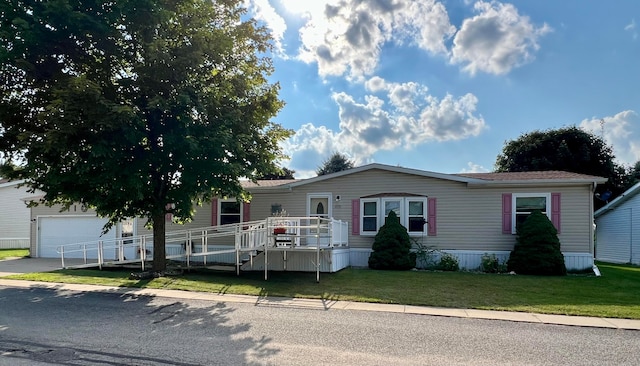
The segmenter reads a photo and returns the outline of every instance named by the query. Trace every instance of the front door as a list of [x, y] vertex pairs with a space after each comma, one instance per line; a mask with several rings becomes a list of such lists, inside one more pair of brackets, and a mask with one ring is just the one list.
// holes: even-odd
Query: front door
[[[320, 223], [321, 225], [325, 226], [329, 224], [328, 219], [332, 217], [331, 197], [331, 193], [318, 193], [314, 194], [308, 194], [307, 203], [307, 217], [317, 217], [323, 219]], [[321, 229], [319, 233], [317, 229], [312, 228], [309, 232], [311, 236], [307, 240], [308, 245], [314, 246], [318, 243], [325, 246], [330, 243], [329, 233], [329, 229]], [[318, 222], [314, 220], [309, 225], [314, 225]]]

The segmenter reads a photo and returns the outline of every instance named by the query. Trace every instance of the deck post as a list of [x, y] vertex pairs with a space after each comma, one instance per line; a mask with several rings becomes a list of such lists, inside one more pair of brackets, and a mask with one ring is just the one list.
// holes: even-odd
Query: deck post
[[320, 275], [319, 276], [320, 270], [320, 224], [321, 222], [319, 216], [318, 219], [317, 223], [316, 242], [316, 282], [319, 283]]
[[[201, 233], [202, 235], [201, 240], [202, 248], [202, 252], [204, 253], [208, 253], [208, 238], [204, 229]], [[207, 255], [203, 256], [203, 263], [205, 267], [207, 263]]]
[[141, 271], [145, 272], [145, 260], [146, 244], [145, 246], [146, 240], [146, 236], [142, 236], [141, 241], [139, 246], [139, 250], [141, 261]]
[[239, 276], [240, 272], [240, 252], [238, 247], [236, 245], [236, 275]]
[[103, 242], [101, 239], [98, 244], [98, 265], [100, 270], [102, 270], [103, 258]]
[[265, 281], [267, 280], [268, 276], [268, 254], [267, 256], [268, 250], [268, 245], [265, 245], [264, 250], [264, 268], [265, 272], [264, 275]]
[[64, 257], [64, 246], [61, 246], [60, 249], [61, 249], [60, 254], [61, 252], [61, 264], [62, 268], [65, 268]]
[[188, 231], [186, 237], [186, 246], [185, 244], [186, 255], [187, 269], [190, 269], [190, 258], [192, 251], [191, 235], [191, 231]]

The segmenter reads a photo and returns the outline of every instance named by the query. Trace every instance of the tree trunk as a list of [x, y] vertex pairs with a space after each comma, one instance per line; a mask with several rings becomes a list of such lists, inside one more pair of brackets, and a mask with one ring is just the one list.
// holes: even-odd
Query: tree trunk
[[153, 231], [153, 257], [152, 270], [156, 272], [164, 272], [166, 269], [166, 248], [165, 225], [166, 227], [165, 217], [164, 213], [160, 214], [156, 214], [152, 217]]

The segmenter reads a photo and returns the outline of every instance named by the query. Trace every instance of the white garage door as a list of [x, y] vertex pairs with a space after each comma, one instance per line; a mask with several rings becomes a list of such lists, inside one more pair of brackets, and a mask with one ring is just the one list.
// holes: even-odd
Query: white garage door
[[[38, 230], [38, 257], [52, 257], [59, 258], [60, 254], [57, 252], [58, 246], [75, 243], [94, 242], [92, 241], [115, 239], [116, 230], [112, 229], [108, 233], [101, 236], [102, 229], [107, 220], [101, 218], [89, 216], [85, 217], [72, 216], [68, 217], [63, 216], [59, 217], [54, 217], [40, 218]], [[65, 252], [65, 258], [83, 258], [83, 253], [79, 251], [77, 252]], [[86, 253], [88, 258], [97, 258], [97, 250], [93, 249]]]

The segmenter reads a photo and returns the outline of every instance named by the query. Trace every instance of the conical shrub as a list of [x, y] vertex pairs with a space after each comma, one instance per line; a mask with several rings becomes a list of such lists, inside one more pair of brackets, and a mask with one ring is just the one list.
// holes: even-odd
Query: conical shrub
[[369, 267], [373, 269], [394, 270], [407, 270], [415, 267], [416, 257], [411, 252], [411, 241], [406, 228], [402, 226], [395, 212], [391, 211], [376, 236], [372, 247], [373, 251], [370, 256], [368, 261]]
[[518, 229], [517, 236], [517, 241], [507, 263], [508, 271], [513, 271], [519, 274], [544, 275], [565, 275], [567, 273], [563, 255], [560, 249], [560, 242], [558, 238], [557, 231], [547, 216], [538, 211], [534, 211], [522, 224]]

